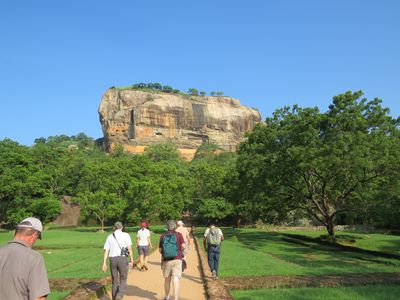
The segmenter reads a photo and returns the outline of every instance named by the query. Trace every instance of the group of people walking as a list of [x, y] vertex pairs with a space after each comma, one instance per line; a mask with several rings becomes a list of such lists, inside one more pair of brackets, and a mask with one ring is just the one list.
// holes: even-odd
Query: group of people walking
[[[179, 281], [182, 276], [182, 272], [187, 268], [186, 258], [188, 254], [191, 244], [189, 232], [180, 219], [178, 222], [171, 220], [167, 222], [167, 232], [161, 235], [159, 242], [159, 251], [161, 255], [161, 267], [164, 280], [165, 299], [170, 299], [171, 286], [173, 286], [174, 294], [174, 299], [178, 299], [179, 291]], [[112, 280], [112, 299], [118, 300], [123, 298], [126, 285], [128, 269], [133, 267], [132, 263], [134, 260], [132, 248], [132, 243], [129, 234], [122, 232], [123, 227], [121, 223], [117, 222], [114, 226], [114, 232], [107, 237], [104, 247], [103, 268], [104, 273], [107, 269], [107, 258], [110, 257], [110, 268]], [[141, 228], [137, 233], [137, 239], [136, 244], [138, 251], [139, 258], [137, 266], [140, 271], [148, 271], [148, 266], [147, 261], [150, 250], [152, 247], [150, 235], [146, 222], [141, 222]], [[129, 255], [130, 261], [127, 266], [126, 259]], [[126, 263], [119, 263], [123, 261]]]
[[[0, 247], [0, 299], [24, 299], [44, 300], [50, 292], [49, 283], [43, 257], [37, 252], [31, 249], [37, 239], [41, 239], [43, 227], [39, 219], [31, 217], [25, 219], [15, 227], [14, 239], [6, 245]], [[170, 219], [167, 223], [167, 232], [160, 236], [158, 247], [161, 255], [161, 267], [164, 280], [165, 299], [169, 300], [172, 286], [174, 291], [172, 299], [177, 300], [179, 296], [179, 282], [187, 265], [186, 260], [191, 244], [189, 232], [182, 221], [176, 222]], [[107, 236], [104, 247], [102, 270], [106, 272], [108, 268], [107, 262], [108, 258], [112, 281], [112, 300], [123, 299], [128, 273], [133, 268], [134, 256], [130, 234], [123, 232], [123, 226], [122, 222], [115, 222], [113, 233]], [[208, 257], [208, 263], [214, 279], [218, 279], [220, 247], [224, 237], [220, 229], [211, 224], [205, 232], [203, 241]], [[147, 227], [147, 223], [142, 221], [136, 237], [136, 245], [139, 258], [136, 266], [141, 272], [149, 269], [147, 260], [152, 247], [150, 231]]]

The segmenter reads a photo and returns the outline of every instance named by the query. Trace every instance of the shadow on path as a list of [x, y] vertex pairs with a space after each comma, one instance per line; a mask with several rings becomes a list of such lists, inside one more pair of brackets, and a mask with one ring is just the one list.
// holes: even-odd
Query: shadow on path
[[151, 300], [158, 300], [157, 295], [157, 293], [151, 291], [145, 290], [142, 289], [137, 286], [133, 285], [128, 285], [125, 291], [125, 296], [136, 296], [145, 298]]

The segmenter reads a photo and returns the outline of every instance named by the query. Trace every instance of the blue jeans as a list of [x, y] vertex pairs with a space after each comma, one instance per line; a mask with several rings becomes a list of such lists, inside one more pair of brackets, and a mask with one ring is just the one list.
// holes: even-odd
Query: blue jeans
[[216, 246], [216, 247], [209, 245], [207, 251], [208, 258], [208, 262], [211, 272], [212, 272], [215, 270], [218, 276], [219, 263], [220, 251], [220, 246]]

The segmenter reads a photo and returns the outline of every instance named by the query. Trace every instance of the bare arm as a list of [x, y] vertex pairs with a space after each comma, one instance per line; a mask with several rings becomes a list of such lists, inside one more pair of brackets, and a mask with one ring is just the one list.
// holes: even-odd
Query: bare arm
[[103, 272], [106, 272], [107, 268], [107, 259], [109, 251], [110, 250], [106, 250], [104, 251], [103, 260], [103, 264], [102, 268]]
[[128, 249], [130, 257], [129, 268], [132, 268], [133, 266], [133, 259], [134, 261], [132, 246], [130, 246], [132, 245], [128, 246]]

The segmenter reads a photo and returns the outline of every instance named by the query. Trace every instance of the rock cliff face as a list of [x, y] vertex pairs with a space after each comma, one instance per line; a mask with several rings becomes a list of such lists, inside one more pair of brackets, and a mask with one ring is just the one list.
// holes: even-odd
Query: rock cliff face
[[99, 110], [100, 120], [104, 136], [104, 144], [106, 151], [110, 152], [115, 144], [122, 144], [128, 151], [138, 153], [143, 152], [146, 146], [157, 143], [170, 141], [176, 144], [184, 157], [191, 158], [199, 146], [204, 142], [212, 142], [218, 145], [226, 151], [235, 151], [238, 144], [243, 138], [245, 132], [251, 130], [261, 119], [259, 112], [245, 106], [241, 106], [238, 100], [223, 96], [215, 97], [186, 96], [162, 93], [154, 93], [136, 90], [126, 90], [110, 89], [103, 95]]

